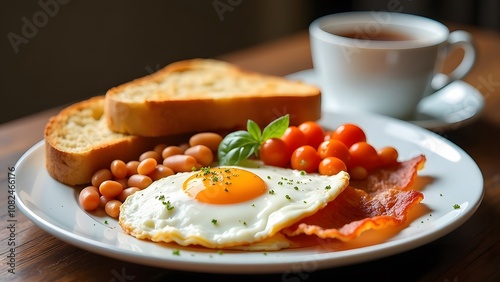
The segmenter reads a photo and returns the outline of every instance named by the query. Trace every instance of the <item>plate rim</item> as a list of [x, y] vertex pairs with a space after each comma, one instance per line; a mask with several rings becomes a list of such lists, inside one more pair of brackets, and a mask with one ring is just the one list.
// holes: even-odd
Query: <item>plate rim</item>
[[[357, 249], [335, 252], [344, 256], [348, 251], [353, 254], [342, 257], [343, 261], [339, 263], [338, 258], [332, 257], [330, 253], [318, 254], [310, 253], [311, 256], [300, 255], [300, 259], [288, 258], [281, 262], [271, 261], [265, 258], [261, 262], [245, 263], [223, 260], [223, 264], [216, 260], [193, 261], [185, 258], [168, 256], [168, 259], [159, 260], [155, 258], [135, 253], [128, 250], [117, 250], [111, 246], [71, 232], [49, 222], [41, 215], [30, 209], [25, 203], [23, 197], [19, 195], [20, 189], [15, 189], [16, 204], [19, 208], [33, 223], [52, 235], [68, 243], [83, 249], [105, 256], [134, 263], [163, 268], [198, 272], [234, 274], [250, 273], [255, 274], [277, 273], [291, 269], [291, 265], [305, 263], [309, 261], [315, 261], [317, 270], [326, 268], [339, 267], [351, 264], [364, 262], [392, 255], [410, 250], [434, 241], [451, 232], [467, 221], [475, 212], [481, 203], [484, 195], [484, 182], [481, 171], [475, 162], [464, 150], [445, 138], [430, 131], [409, 123], [388, 117], [368, 114], [363, 116], [379, 119], [383, 121], [397, 123], [408, 126], [413, 130], [421, 131], [435, 138], [444, 140], [464, 157], [468, 158], [469, 163], [475, 166], [480, 177], [477, 181], [480, 190], [480, 196], [475, 203], [444, 228], [440, 228], [436, 231], [428, 230], [406, 238], [390, 242], [385, 242]], [[40, 140], [22, 155], [15, 165], [16, 171], [36, 153], [45, 154], [43, 150], [44, 140]], [[337, 113], [325, 112], [327, 119], [329, 115], [350, 115], [346, 113]], [[124, 236], [132, 237], [124, 234]]]

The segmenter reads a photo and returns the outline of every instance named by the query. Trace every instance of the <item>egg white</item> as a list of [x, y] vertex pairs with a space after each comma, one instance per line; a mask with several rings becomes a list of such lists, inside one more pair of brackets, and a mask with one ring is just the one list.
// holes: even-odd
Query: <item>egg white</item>
[[[289, 246], [284, 238], [275, 235], [283, 228], [291, 225], [303, 218], [313, 214], [324, 206], [342, 192], [348, 184], [349, 174], [342, 172], [333, 176], [326, 176], [315, 174], [305, 174], [299, 171], [267, 166], [257, 168], [235, 167], [245, 169], [259, 176], [267, 185], [268, 191], [262, 195], [249, 201], [235, 204], [209, 204], [201, 202], [192, 198], [182, 189], [184, 181], [196, 172], [180, 173], [156, 181], [147, 188], [128, 197], [121, 207], [119, 221], [124, 231], [139, 239], [147, 239], [157, 242], [175, 242], [180, 245], [199, 245], [210, 248], [225, 248], [255, 244], [257, 247], [247, 249], [255, 249], [268, 250], [284, 248]], [[266, 241], [273, 242], [267, 245]]]

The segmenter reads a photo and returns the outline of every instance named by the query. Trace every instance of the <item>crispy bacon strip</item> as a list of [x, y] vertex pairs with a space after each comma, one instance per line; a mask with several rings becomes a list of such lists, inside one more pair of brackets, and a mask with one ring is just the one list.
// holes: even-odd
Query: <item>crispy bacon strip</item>
[[371, 229], [381, 229], [390, 226], [396, 226], [404, 223], [409, 210], [423, 199], [423, 195], [421, 192], [412, 190], [408, 191], [403, 191], [395, 189], [389, 189], [384, 191], [373, 197], [368, 194], [363, 190], [354, 188], [349, 186], [333, 201], [324, 208], [313, 215], [306, 218], [296, 225], [286, 228], [281, 232], [288, 236], [294, 236], [303, 233], [309, 235], [316, 235], [321, 238], [336, 238], [344, 241], [348, 241], [356, 238], [364, 231]]
[[370, 229], [380, 229], [390, 226], [398, 226], [405, 223], [409, 211], [423, 200], [423, 193], [413, 190], [407, 190], [415, 180], [418, 170], [422, 168], [425, 162], [425, 156], [421, 155], [407, 161], [401, 162], [393, 167], [379, 169], [371, 173], [367, 179], [362, 181], [351, 181], [350, 185], [333, 201], [324, 208], [313, 215], [290, 227], [283, 229], [282, 233], [288, 236], [294, 236], [302, 234], [315, 235], [321, 238], [336, 238], [346, 242], [356, 238], [363, 232]]
[[396, 165], [391, 167], [386, 167], [380, 168], [370, 173], [366, 180], [350, 180], [350, 186], [363, 190], [373, 196], [388, 189], [394, 189], [405, 190], [411, 187], [417, 176], [417, 171], [423, 168], [426, 160], [425, 155], [419, 155], [406, 161], [400, 162]]

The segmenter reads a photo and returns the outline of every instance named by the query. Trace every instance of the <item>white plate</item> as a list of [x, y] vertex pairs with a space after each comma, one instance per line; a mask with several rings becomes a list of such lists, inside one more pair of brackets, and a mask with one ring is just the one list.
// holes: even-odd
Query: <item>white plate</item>
[[[90, 214], [81, 209], [78, 203], [78, 190], [57, 182], [50, 177], [45, 169], [44, 142], [40, 141], [22, 156], [16, 165], [17, 181], [16, 198], [19, 209], [37, 225], [49, 233], [69, 243], [92, 252], [122, 260], [158, 267], [190, 271], [218, 273], [280, 273], [296, 271], [310, 271], [362, 262], [396, 254], [422, 245], [441, 237], [455, 229], [466, 221], [477, 210], [483, 195], [483, 179], [480, 170], [471, 158], [461, 149], [440, 136], [422, 128], [402, 121], [386, 117], [369, 115], [365, 116], [325, 112], [321, 122], [327, 128], [334, 128], [343, 123], [348, 122], [359, 124], [366, 131], [369, 141], [377, 147], [392, 145], [398, 149], [403, 160], [422, 153], [427, 157], [425, 168], [419, 172], [420, 177], [418, 183], [426, 199], [411, 212], [411, 221], [405, 226], [398, 229], [392, 229], [380, 239], [373, 239], [384, 232], [368, 231], [352, 244], [345, 244], [335, 241], [313, 247], [272, 252], [265, 252], [218, 251], [199, 248], [182, 248], [175, 245], [161, 244], [138, 240], [123, 233], [116, 221], [103, 215]], [[180, 250], [179, 256], [173, 253], [176, 249]], [[461, 205], [459, 209], [453, 209], [455, 204]]]
[[[436, 131], [443, 131], [456, 129], [473, 121], [477, 118], [484, 108], [484, 98], [479, 91], [469, 84], [463, 81], [455, 81], [432, 95], [425, 98], [419, 103], [416, 116], [413, 120], [407, 120], [410, 122], [425, 128]], [[313, 69], [306, 70], [291, 74], [286, 77], [290, 79], [299, 80], [321, 87], [319, 80]], [[325, 110], [329, 105], [324, 105]]]

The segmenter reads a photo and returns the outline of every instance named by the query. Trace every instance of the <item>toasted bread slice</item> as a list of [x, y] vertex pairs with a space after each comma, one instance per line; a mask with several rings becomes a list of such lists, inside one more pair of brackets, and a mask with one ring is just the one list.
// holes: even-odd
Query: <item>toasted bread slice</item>
[[70, 185], [81, 185], [90, 183], [92, 175], [101, 168], [109, 168], [112, 161], [119, 158], [124, 161], [137, 160], [141, 153], [153, 149], [156, 144], [171, 141], [174, 145], [182, 141], [182, 136], [156, 138], [138, 137], [111, 131], [107, 126], [103, 117], [104, 109], [104, 96], [98, 96], [69, 106], [50, 119], [45, 128], [45, 134], [46, 168], [51, 176], [58, 181]]
[[210, 59], [193, 59], [173, 63], [155, 73], [132, 81], [111, 89], [106, 93], [105, 113], [108, 126], [112, 131], [142, 136], [160, 136], [190, 132], [214, 130], [232, 130], [245, 128], [247, 121], [251, 119], [263, 127], [273, 120], [285, 114], [290, 114], [290, 125], [296, 125], [305, 121], [318, 120], [321, 115], [321, 90], [315, 86], [283, 78], [246, 71], [226, 62]]

